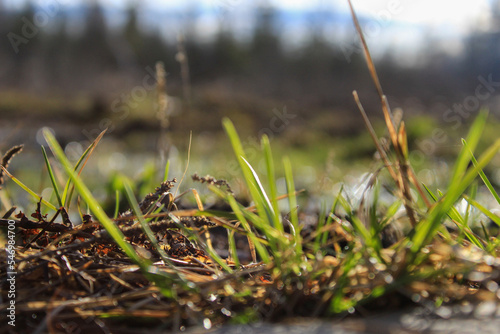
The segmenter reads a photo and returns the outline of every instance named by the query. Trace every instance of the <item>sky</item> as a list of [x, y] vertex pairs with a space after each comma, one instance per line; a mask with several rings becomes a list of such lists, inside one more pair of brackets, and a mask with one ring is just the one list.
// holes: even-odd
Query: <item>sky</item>
[[[369, 43], [375, 44], [374, 49], [378, 49], [382, 54], [386, 48], [399, 49], [402, 53], [406, 50], [410, 53], [431, 38], [436, 45], [440, 45], [450, 53], [459, 53], [462, 47], [461, 38], [472, 29], [487, 30], [490, 14], [489, 0], [351, 0], [362, 22], [362, 26]], [[344, 21], [340, 24], [334, 23], [326, 27], [325, 32], [328, 36], [348, 35], [352, 27], [347, 0], [101, 0], [100, 3], [114, 9], [125, 9], [128, 4], [136, 2], [142, 4], [149, 16], [146, 21], [165, 34], [178, 34], [181, 25], [182, 15], [172, 15], [167, 18], [166, 13], [177, 11], [182, 12], [187, 8], [198, 9], [198, 31], [207, 36], [213, 35], [217, 30], [221, 20], [227, 20], [238, 34], [243, 35], [253, 29], [252, 21], [248, 19], [252, 14], [251, 9], [257, 4], [270, 4], [279, 10], [287, 12], [287, 21], [280, 29], [292, 39], [299, 41], [305, 37], [303, 14], [309, 12], [322, 12], [333, 13]], [[93, 0], [32, 0], [40, 6], [58, 6], [62, 9]], [[3, 0], [4, 4], [16, 7], [22, 6], [23, 0]]]
[[[477, 19], [483, 19], [487, 17], [489, 12], [488, 5], [491, 0], [367, 0], [352, 0], [354, 6], [359, 15], [377, 16], [382, 13], [389, 14], [389, 18], [396, 21], [433, 26], [450, 25], [460, 30], [465, 28]], [[130, 3], [141, 3], [153, 8], [162, 9], [176, 9], [188, 6], [201, 6], [207, 9], [224, 9], [230, 12], [259, 3], [269, 3], [279, 8], [298, 11], [305, 11], [317, 8], [335, 8], [340, 11], [348, 12], [347, 0], [214, 0], [101, 0], [102, 4], [120, 8], [124, 8]], [[72, 5], [82, 3], [86, 0], [35, 0], [32, 2], [43, 5], [54, 3], [63, 5]], [[6, 5], [20, 7], [24, 1], [16, 0], [3, 0]]]

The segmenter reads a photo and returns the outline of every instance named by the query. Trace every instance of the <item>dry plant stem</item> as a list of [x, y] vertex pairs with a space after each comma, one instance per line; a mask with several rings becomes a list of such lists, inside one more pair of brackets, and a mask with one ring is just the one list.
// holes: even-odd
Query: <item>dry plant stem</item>
[[412, 200], [410, 190], [406, 181], [405, 183], [403, 175], [408, 175], [404, 173], [407, 169], [400, 165], [399, 164], [399, 169], [401, 172], [399, 175], [394, 171], [386, 153], [384, 149], [383, 149], [373, 128], [359, 99], [359, 97], [356, 91], [354, 91], [353, 94], [355, 101], [362, 116], [366, 126], [384, 163], [388, 170], [391, 176], [398, 186], [401, 191], [404, 198], [404, 204], [409, 216], [412, 226], [416, 226], [415, 214], [413, 209], [411, 206]]
[[[24, 145], [19, 145], [13, 147], [6, 152], [1, 161], [1, 165], [5, 168], [8, 168], [8, 166], [13, 157], [22, 151]], [[2, 189], [2, 186], [4, 182], [4, 173], [3, 169], [0, 169], [0, 189]]]
[[188, 106], [191, 99], [190, 73], [188, 61], [184, 43], [184, 36], [179, 33], [177, 41], [177, 48], [178, 52], [176, 56], [176, 60], [180, 63], [181, 67], [181, 75], [183, 87], [183, 91], [184, 99], [187, 102]]
[[162, 164], [166, 157], [169, 147], [167, 132], [170, 124], [168, 112], [169, 102], [168, 96], [166, 90], [166, 74], [163, 63], [157, 61], [155, 71], [156, 69], [157, 91], [157, 116], [160, 122], [160, 135], [158, 141], [158, 147], [160, 155], [161, 160]]
[[368, 118], [359, 98], [357, 91], [353, 91], [353, 95], [356, 103], [361, 114], [372, 139], [380, 155], [392, 178], [398, 183], [398, 178], [391, 164], [385, 151], [381, 145], [371, 123]]
[[421, 186], [415, 174], [411, 165], [408, 165], [408, 169], [409, 175], [411, 181], [415, 186], [420, 196], [423, 200], [427, 208], [430, 208], [432, 205], [428, 199], [427, 196]]
[[412, 226], [416, 226], [416, 220], [415, 213], [411, 205], [413, 202], [409, 184], [408, 163], [404, 153], [404, 151], [398, 139], [397, 131], [396, 131], [387, 99], [383, 92], [376, 70], [360, 25], [351, 2], [352, 1], [348, 0], [351, 13], [354, 23], [362, 44], [369, 71], [381, 100], [382, 108], [385, 120], [396, 154], [399, 163], [398, 164], [399, 175], [396, 182], [403, 196], [404, 204]]

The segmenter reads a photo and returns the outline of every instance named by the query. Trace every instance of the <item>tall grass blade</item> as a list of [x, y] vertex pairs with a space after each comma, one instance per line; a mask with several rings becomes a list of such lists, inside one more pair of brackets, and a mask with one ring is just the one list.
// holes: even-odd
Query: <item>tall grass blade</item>
[[243, 162], [246, 164], [251, 173], [251, 177], [250, 179], [251, 183], [255, 185], [258, 192], [258, 196], [257, 197], [262, 204], [265, 210], [268, 217], [269, 221], [274, 223], [276, 217], [274, 209], [269, 198], [266, 193], [264, 188], [257, 174], [253, 168], [246, 159], [242, 157]]
[[224, 128], [228, 136], [242, 171], [245, 182], [256, 207], [259, 216], [267, 218], [268, 223], [274, 225], [271, 227], [275, 227], [281, 223], [275, 219], [276, 216], [272, 205], [255, 171], [247, 161], [244, 150], [238, 135], [234, 126], [229, 119], [225, 118], [223, 121]]
[[245, 230], [248, 234], [247, 235], [254, 245], [257, 251], [263, 262], [267, 264], [271, 263], [271, 258], [268, 252], [261, 242], [256, 236], [254, 232], [251, 230], [250, 225], [247, 220], [243, 212], [236, 201], [233, 196], [227, 196], [227, 199], [233, 211], [237, 217], [239, 222], [240, 222]]
[[165, 264], [169, 265], [170, 267], [174, 268], [173, 264], [170, 262], [166, 253], [160, 246], [153, 232], [149, 226], [142, 213], [136, 200], [129, 180], [124, 177], [121, 179], [127, 198], [132, 211], [139, 222], [144, 232], [153, 245]]
[[106, 214], [87, 187], [80, 178], [76, 171], [72, 168], [61, 147], [53, 135], [48, 129], [43, 129], [44, 136], [52, 151], [61, 164], [81, 196], [100, 224], [102, 224], [111, 237], [130, 259], [138, 265], [146, 278], [156, 283], [163, 295], [169, 298], [174, 298], [176, 294], [174, 288], [171, 275], [161, 271], [154, 267], [150, 261], [139, 256], [130, 243], [126, 241], [124, 236], [121, 231]]
[[459, 182], [466, 170], [469, 163], [471, 159], [471, 152], [474, 152], [476, 147], [479, 142], [481, 136], [486, 122], [488, 113], [486, 109], [482, 109], [470, 128], [469, 133], [465, 141], [468, 143], [467, 147], [463, 147], [458, 156], [449, 182], [450, 186], [449, 192], [453, 190], [453, 187], [458, 187]]
[[[500, 203], [500, 197], [487, 177], [482, 169], [479, 172], [479, 174], [484, 183], [497, 202], [499, 205]], [[471, 160], [474, 166], [477, 166], [478, 163], [474, 155], [466, 141], [463, 138], [462, 142], [464, 146], [468, 149], [469, 149], [470, 155]]]
[[235, 232], [236, 231], [227, 229], [229, 250], [229, 254], [231, 259], [235, 264], [235, 267], [238, 268], [240, 267], [240, 263], [236, 244], [235, 237]]
[[44, 131], [44, 136], [52, 151], [57, 158], [76, 187], [82, 197], [87, 203], [91, 211], [108, 232], [113, 239], [123, 250], [127, 255], [130, 258], [142, 268], [147, 270], [150, 263], [149, 261], [140, 257], [129, 243], [124, 240], [124, 236], [121, 231], [105, 213], [104, 211], [95, 199], [90, 191], [73, 169], [71, 166], [62, 149], [51, 132], [46, 129]]
[[500, 227], [500, 217], [493, 213], [485, 207], [475, 200], [466, 195], [464, 195], [465, 200], [480, 211], [491, 220]]
[[64, 206], [62, 201], [57, 183], [51, 165], [47, 156], [45, 148], [41, 146], [42, 151], [46, 165], [49, 175], [53, 188], [54, 191], [59, 204], [59, 208]]
[[[83, 164], [78, 174], [80, 175], [88, 160], [93, 151], [104, 135], [108, 129], [102, 131], [83, 153], [75, 165], [74, 169], [75, 173], [83, 162]], [[72, 179], [70, 178], [67, 182], [64, 189], [62, 197], [64, 206], [69, 209], [69, 207], [74, 189], [74, 187], [71, 187], [71, 183]]]
[[[478, 247], [483, 248], [483, 244], [473, 233], [470, 228], [467, 224], [467, 222], [457, 209], [456, 207], [452, 206], [447, 213], [447, 215], [459, 228], [461, 233], [462, 233], [466, 236], [468, 240]], [[423, 185], [426, 190], [433, 200], [437, 203], [438, 199], [437, 196], [425, 185]], [[440, 231], [445, 235], [448, 240], [451, 240], [451, 238], [445, 227], [442, 227]]]
[[278, 203], [278, 199], [275, 175], [275, 170], [269, 138], [265, 134], [262, 138], [262, 147], [264, 154], [265, 162], [266, 166], [270, 197], [271, 203], [274, 213], [274, 220], [276, 228], [281, 232], [285, 231], [284, 230], [280, 215]]
[[164, 172], [163, 182], [167, 181], [168, 179], [169, 172], [170, 166], [170, 160], [167, 160], [167, 161]]
[[116, 218], [117, 218], [119, 214], [120, 200], [120, 193], [118, 189], [115, 192], [115, 208], [113, 217]]
[[[462, 195], [466, 189], [473, 181], [477, 176], [480, 170], [486, 166], [494, 157], [500, 149], [500, 138], [487, 149], [480, 158], [476, 166], [475, 166], [465, 173], [461, 170], [466, 168], [468, 163], [463, 157], [465, 153], [461, 154], [458, 162], [461, 166], [457, 168], [455, 174], [461, 177], [452, 177], [455, 183], [452, 183], [448, 191], [441, 201], [430, 210], [428, 217], [424, 220], [416, 227], [411, 248], [412, 252], [416, 253], [432, 238], [442, 222], [442, 218], [446, 215], [454, 204]], [[475, 147], [479, 139], [477, 131], [481, 132], [483, 128], [476, 126], [470, 131], [474, 132], [467, 137], [474, 143], [470, 147]], [[480, 114], [480, 123], [485, 119]], [[463, 150], [469, 155], [467, 150]], [[466, 142], [471, 143], [471, 141]]]
[[300, 229], [298, 217], [298, 207], [293, 176], [291, 163], [289, 159], [285, 157], [283, 160], [284, 170], [289, 203], [290, 213], [290, 220], [294, 230], [294, 236], [295, 250], [298, 257], [302, 255], [303, 251], [302, 246], [302, 241], [300, 233]]

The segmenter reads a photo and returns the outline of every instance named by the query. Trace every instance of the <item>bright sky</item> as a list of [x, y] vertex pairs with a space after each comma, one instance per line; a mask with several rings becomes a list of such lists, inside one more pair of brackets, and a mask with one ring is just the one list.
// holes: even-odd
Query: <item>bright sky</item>
[[[453, 25], [460, 29], [475, 19], [488, 16], [489, 12], [488, 4], [491, 0], [372, 0], [352, 0], [354, 7], [360, 15], [376, 15], [382, 12], [390, 13], [392, 20], [430, 25], [449, 24]], [[307, 10], [313, 8], [336, 8], [342, 11], [348, 12], [347, 0], [186, 0], [182, 1], [176, 0], [102, 0], [100, 3], [119, 7], [123, 7], [129, 3], [137, 2], [158, 8], [181, 8], [187, 6], [200, 5], [206, 8], [224, 8], [230, 11], [260, 3], [270, 3], [280, 8], [298, 10]], [[67, 5], [82, 3], [86, 0], [33, 0], [38, 4], [45, 5], [53, 3]], [[18, 0], [2, 0], [6, 5], [19, 6], [23, 2]]]
[[[354, 6], [359, 15], [366, 15], [370, 16], [377, 15], [381, 13], [389, 13], [391, 20], [434, 26], [444, 24], [452, 25], [459, 29], [472, 23], [478, 18], [483, 19], [487, 18], [489, 14], [489, 0], [375, 0], [352, 0]], [[207, 8], [214, 7], [225, 7], [230, 11], [240, 6], [244, 6], [253, 5], [257, 3], [270, 3], [280, 8], [299, 10], [307, 10], [313, 8], [336, 8], [347, 13], [348, 9], [347, 0], [270, 0], [266, 1], [244, 0], [187, 0], [182, 2], [177, 0], [144, 0], [143, 2], [160, 7], [177, 7], [188, 4], [201, 4]], [[124, 0], [111, 0], [115, 3], [124, 3]]]
[[[489, 2], [494, 0], [351, 0], [359, 16], [367, 22], [363, 28], [370, 42], [370, 27], [375, 45], [382, 43], [381, 47], [393, 45], [400, 49], [406, 49], [429, 37], [433, 38], [437, 41], [447, 43], [446, 49], [454, 51], [460, 51], [460, 37], [472, 29], [487, 29], [490, 12]], [[124, 9], [127, 4], [137, 2], [147, 6], [151, 12], [159, 13], [163, 10], [173, 9], [200, 8], [204, 15], [200, 18], [201, 32], [209, 34], [216, 30], [221, 11], [237, 25], [247, 25], [248, 10], [252, 5], [269, 3], [280, 9], [298, 12], [316, 10], [331, 12], [349, 17], [349, 9], [346, 0], [100, 0], [101, 4]], [[42, 7], [53, 4], [67, 6], [84, 3], [92, 0], [33, 0]], [[5, 4], [18, 7], [24, 2], [19, 0], [2, 0]], [[297, 37], [300, 33], [291, 30], [295, 27], [287, 26], [283, 30]], [[162, 27], [167, 31], [173, 27]]]

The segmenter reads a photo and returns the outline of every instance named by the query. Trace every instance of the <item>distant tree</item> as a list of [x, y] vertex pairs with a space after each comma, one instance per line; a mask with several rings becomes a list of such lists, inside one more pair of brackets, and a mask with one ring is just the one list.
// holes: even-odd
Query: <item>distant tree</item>
[[254, 30], [250, 46], [250, 52], [252, 56], [252, 59], [256, 60], [259, 66], [263, 66], [268, 69], [275, 68], [275, 65], [279, 64], [282, 57], [282, 47], [280, 37], [277, 33], [277, 13], [275, 9], [269, 6], [258, 6], [256, 9], [256, 17]]
[[252, 73], [254, 84], [258, 92], [262, 94], [278, 95], [283, 92], [281, 84], [287, 80], [286, 75], [287, 60], [282, 47], [282, 43], [277, 26], [279, 22], [276, 10], [270, 6], [258, 6], [255, 10], [255, 22], [253, 34], [249, 45], [250, 73]]
[[213, 69], [214, 73], [223, 74], [223, 75], [232, 74], [234, 75], [244, 73], [246, 70], [248, 62], [248, 56], [243, 47], [236, 39], [230, 29], [221, 25], [215, 38], [213, 44]]
[[73, 68], [70, 50], [71, 52], [72, 43], [71, 38], [68, 34], [67, 29], [67, 17], [65, 12], [61, 12], [55, 19], [56, 20], [54, 32], [50, 34], [44, 34], [44, 40], [43, 51], [40, 56], [43, 57], [43, 62], [47, 70], [50, 82], [50, 86], [66, 90], [70, 89], [71, 78], [76, 74], [72, 72]]
[[123, 33], [126, 40], [130, 48], [134, 54], [138, 57], [143, 49], [143, 37], [140, 30], [139, 26], [138, 11], [137, 3], [135, 3], [127, 8], [127, 17], [126, 22], [123, 29]]
[[12, 65], [6, 73], [8, 80], [12, 85], [19, 86], [27, 85], [23, 88], [27, 88], [31, 83], [30, 78], [30, 74], [27, 66], [30, 60], [36, 57], [36, 50], [39, 44], [40, 29], [33, 24], [35, 11], [32, 2], [27, 2], [24, 8], [9, 20], [10, 26], [6, 35], [7, 38], [2, 39], [5, 44], [6, 56]]
[[184, 48], [188, 57], [191, 77], [194, 82], [198, 81], [202, 81], [207, 78], [207, 75], [211, 73], [211, 62], [209, 58], [209, 51], [211, 47], [210, 42], [204, 41], [201, 40], [199, 32], [197, 29], [199, 16], [200, 18], [201, 11], [194, 1], [189, 1], [187, 4], [183, 13], [182, 39], [184, 44]]
[[99, 3], [93, 1], [86, 9], [84, 26], [82, 35], [78, 38], [74, 56], [78, 63], [80, 69], [87, 74], [114, 69], [116, 66], [116, 60], [110, 48], [108, 41], [109, 32], [107, 27], [106, 20], [103, 10]]
[[[123, 30], [124, 37], [128, 44], [129, 48], [135, 57], [135, 61], [142, 66], [141, 67], [154, 65], [158, 61], [166, 62], [166, 60], [169, 48], [166, 42], [157, 31], [148, 31], [141, 27], [141, 23], [139, 19], [139, 2], [134, 2], [127, 10], [127, 18]], [[171, 59], [174, 55], [170, 55]]]
[[488, 31], [476, 30], [466, 37], [465, 43], [466, 45], [465, 50], [464, 61], [462, 67], [462, 72], [466, 75], [469, 82], [475, 82], [479, 75], [485, 76], [489, 74], [495, 79], [500, 78], [500, 1], [492, 1], [491, 29]]

